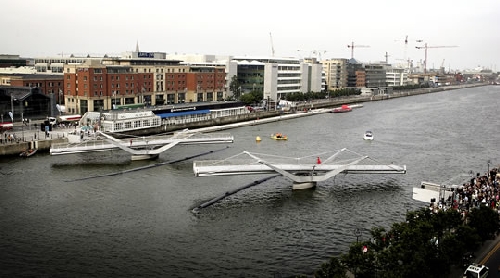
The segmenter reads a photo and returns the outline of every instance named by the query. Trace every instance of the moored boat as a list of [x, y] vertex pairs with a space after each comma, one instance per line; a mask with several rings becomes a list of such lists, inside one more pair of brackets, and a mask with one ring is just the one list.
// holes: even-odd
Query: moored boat
[[363, 104], [352, 104], [348, 106], [352, 109], [358, 108], [362, 108], [363, 106]]
[[332, 113], [343, 113], [352, 111], [352, 108], [348, 105], [343, 105], [340, 107], [334, 108], [332, 111]]
[[21, 152], [20, 155], [22, 157], [27, 157], [31, 156], [37, 152], [37, 149], [28, 149], [26, 150]]

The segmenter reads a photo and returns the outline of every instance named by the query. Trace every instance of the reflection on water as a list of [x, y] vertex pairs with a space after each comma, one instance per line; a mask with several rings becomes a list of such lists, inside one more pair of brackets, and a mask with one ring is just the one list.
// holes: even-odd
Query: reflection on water
[[[356, 239], [353, 231], [358, 228], [362, 231], [361, 239], [368, 239], [371, 227], [387, 227], [403, 219], [406, 210], [424, 205], [411, 200], [412, 187], [419, 185], [422, 180], [441, 182], [467, 171], [486, 171], [488, 159], [496, 163], [500, 154], [495, 141], [497, 132], [492, 124], [496, 118], [497, 105], [491, 99], [498, 99], [500, 86], [458, 90], [370, 103], [343, 115], [327, 113], [291, 120], [229, 130], [236, 140], [232, 145], [177, 146], [153, 161], [130, 161], [129, 154], [119, 151], [83, 155], [51, 156], [41, 153], [26, 159], [0, 159], [0, 226], [0, 244], [3, 255], [0, 265], [0, 276], [152, 276], [187, 277], [268, 277], [278, 272], [285, 277], [305, 273], [310, 274], [331, 256], [345, 252]], [[347, 148], [382, 162], [407, 165], [407, 175], [341, 175], [320, 183], [313, 190], [293, 191], [291, 180], [278, 176], [229, 196], [211, 206], [193, 213], [194, 208], [212, 199], [261, 179], [266, 176], [193, 177], [192, 160], [224, 159], [246, 151], [292, 157], [303, 157], [311, 154]], [[274, 141], [267, 136], [276, 132], [288, 134], [288, 141]], [[362, 139], [365, 130], [373, 130], [375, 140], [368, 142]], [[482, 109], [470, 111], [471, 103]], [[255, 142], [256, 135], [263, 139], [260, 143]]]

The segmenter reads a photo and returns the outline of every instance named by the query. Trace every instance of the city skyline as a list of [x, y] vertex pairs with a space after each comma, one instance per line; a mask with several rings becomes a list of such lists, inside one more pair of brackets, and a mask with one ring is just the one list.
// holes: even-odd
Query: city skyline
[[301, 3], [285, 4], [259, 0], [241, 4], [237, 7], [229, 1], [219, 0], [169, 3], [161, 1], [102, 1], [91, 0], [84, 2], [56, 0], [40, 1], [20, 0], [3, 2], [0, 12], [0, 24], [8, 27], [3, 30], [0, 54], [12, 54], [24, 57], [44, 57], [95, 54], [118, 55], [125, 51], [133, 51], [138, 42], [141, 51], [156, 51], [171, 54], [206, 54], [239, 56], [314, 57], [326, 59], [333, 58], [350, 58], [352, 49], [347, 46], [354, 42], [354, 58], [365, 63], [385, 61], [394, 64], [412, 60], [414, 65], [425, 61], [425, 44], [427, 44], [427, 69], [438, 68], [442, 65], [448, 69], [460, 70], [481, 67], [498, 71], [500, 66], [500, 37], [497, 26], [500, 22], [500, 2], [492, 0], [466, 1], [435, 1], [425, 0], [410, 4], [396, 0], [374, 1], [362, 0], [355, 3], [333, 3], [314, 0]]

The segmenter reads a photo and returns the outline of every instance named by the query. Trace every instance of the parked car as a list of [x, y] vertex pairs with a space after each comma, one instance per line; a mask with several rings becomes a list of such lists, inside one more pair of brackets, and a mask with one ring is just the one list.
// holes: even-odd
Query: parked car
[[463, 275], [463, 278], [484, 278], [488, 277], [489, 273], [489, 269], [487, 266], [483, 265], [475, 264], [471, 264], [465, 271]]

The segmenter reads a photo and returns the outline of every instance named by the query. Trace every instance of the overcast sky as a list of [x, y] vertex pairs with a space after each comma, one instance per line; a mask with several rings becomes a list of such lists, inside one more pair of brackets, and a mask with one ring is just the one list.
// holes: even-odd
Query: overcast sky
[[[245, 56], [271, 56], [274, 47], [274, 57], [295, 57], [316, 56], [319, 52], [322, 58], [351, 58], [351, 49], [346, 46], [354, 42], [354, 58], [364, 62], [385, 61], [387, 52], [389, 62], [393, 63], [408, 59], [418, 62], [425, 60], [425, 50], [415, 48], [427, 44], [428, 68], [439, 67], [443, 64], [447, 69], [470, 69], [480, 66], [500, 72], [500, 0], [424, 0], [416, 1], [394, 0], [362, 0], [340, 1], [317, 0], [299, 1], [258, 0], [246, 1], [213, 0], [169, 1], [91, 0], [80, 1], [70, 0], [1, 0], [0, 18], [1, 34], [0, 54], [16, 54], [25, 57], [34, 57], [76, 54], [106, 54], [111, 55], [134, 50], [138, 41], [141, 51], [157, 51], [172, 54], [207, 54]], [[457, 46], [452, 48], [432, 48], [437, 46]]]

